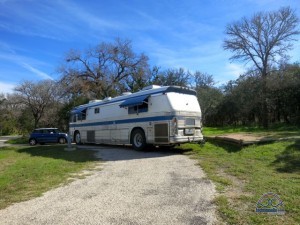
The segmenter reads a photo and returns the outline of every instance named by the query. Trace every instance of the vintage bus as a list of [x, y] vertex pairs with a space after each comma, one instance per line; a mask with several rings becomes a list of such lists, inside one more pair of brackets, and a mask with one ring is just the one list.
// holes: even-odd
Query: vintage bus
[[132, 144], [133, 148], [137, 150], [142, 150], [146, 145], [165, 146], [177, 145], [182, 143], [203, 141], [201, 117], [201, 110], [194, 90], [176, 86], [161, 86], [151, 85], [135, 93], [125, 92], [120, 96], [113, 98], [109, 97], [102, 100], [92, 100], [87, 104], [81, 105], [72, 109], [69, 127], [70, 135], [77, 144], [87, 143], [104, 144]]

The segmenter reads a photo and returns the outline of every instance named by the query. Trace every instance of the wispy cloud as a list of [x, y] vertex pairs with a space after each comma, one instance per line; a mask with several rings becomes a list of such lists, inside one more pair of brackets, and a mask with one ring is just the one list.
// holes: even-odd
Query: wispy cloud
[[3, 43], [0, 39], [0, 51], [2, 51], [7, 52], [11, 54], [15, 54], [16, 53], [14, 49], [8, 44], [4, 42]]
[[15, 90], [13, 89], [17, 86], [15, 84], [3, 82], [0, 81], [0, 94], [2, 93], [6, 94], [4, 93], [11, 93]]
[[[17, 51], [12, 47], [8, 44], [4, 42], [0, 42], [0, 59], [1, 59], [10, 63], [11, 64], [18, 65], [42, 79], [53, 79], [51, 76], [35, 67], [34, 64], [45, 65], [47, 64], [31, 58], [30, 58], [17, 54]], [[14, 71], [10, 72], [13, 73], [13, 72]]]
[[94, 30], [113, 29], [119, 29], [125, 25], [117, 21], [101, 18], [101, 14], [96, 15], [86, 10], [81, 6], [77, 5], [74, 1], [58, 1], [57, 3], [69, 14], [72, 16], [73, 20], [78, 21], [82, 23], [87, 24], [90, 28]]
[[24, 67], [24, 68], [40, 77], [40, 78], [45, 79], [49, 79], [53, 80], [53, 78], [47, 74], [39, 70], [28, 64], [23, 62], [23, 63], [20, 64]]
[[[67, 15], [62, 9], [58, 7], [55, 1], [47, 1], [21, 2], [17, 3], [8, 1], [3, 3], [0, 12], [1, 19], [0, 24], [0, 29], [14, 33], [29, 36], [40, 37], [49, 39], [60, 40], [64, 39], [78, 32], [76, 24], [72, 18]], [[35, 6], [31, 7], [33, 3]]]

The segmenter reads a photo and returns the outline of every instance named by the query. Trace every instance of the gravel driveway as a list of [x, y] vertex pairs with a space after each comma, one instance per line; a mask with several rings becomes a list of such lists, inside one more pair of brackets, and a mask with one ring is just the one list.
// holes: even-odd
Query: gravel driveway
[[13, 139], [21, 137], [22, 136], [0, 136], [0, 147], [8, 146], [10, 144], [5, 144], [5, 142], [11, 139]]
[[77, 180], [65, 186], [57, 188], [47, 192], [41, 197], [24, 202], [18, 203], [0, 211], [0, 223], [5, 225], [16, 224], [24, 225], [29, 224], [35, 224], [39, 225], [46, 224], [61, 225], [74, 224], [128, 224], [132, 225], [139, 224], [216, 224], [215, 213], [215, 207], [212, 202], [215, 194], [215, 187], [206, 177], [200, 167], [196, 165], [196, 162], [183, 155], [172, 152], [139, 152], [126, 148], [119, 148], [103, 146], [81, 146], [84, 148], [97, 149], [97, 156], [107, 161], [101, 165], [102, 170], [93, 172], [93, 174], [84, 179]]

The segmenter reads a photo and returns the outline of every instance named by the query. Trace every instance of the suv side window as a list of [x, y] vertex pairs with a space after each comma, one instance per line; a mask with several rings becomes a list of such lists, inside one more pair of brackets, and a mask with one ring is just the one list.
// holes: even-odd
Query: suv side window
[[36, 134], [37, 133], [43, 134], [44, 132], [44, 130], [37, 130]]

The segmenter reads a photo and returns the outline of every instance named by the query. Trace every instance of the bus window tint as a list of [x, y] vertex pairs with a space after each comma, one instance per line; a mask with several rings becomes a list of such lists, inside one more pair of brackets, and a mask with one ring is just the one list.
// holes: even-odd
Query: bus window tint
[[148, 103], [147, 102], [143, 102], [143, 104], [139, 106], [138, 107], [138, 112], [140, 113], [149, 111], [148, 110]]
[[145, 102], [141, 105], [137, 106], [132, 106], [128, 108], [128, 114], [136, 114], [141, 113], [148, 112], [148, 104], [149, 103]]
[[138, 106], [132, 106], [128, 108], [128, 114], [137, 114], [138, 112]]

